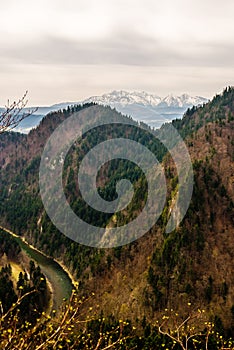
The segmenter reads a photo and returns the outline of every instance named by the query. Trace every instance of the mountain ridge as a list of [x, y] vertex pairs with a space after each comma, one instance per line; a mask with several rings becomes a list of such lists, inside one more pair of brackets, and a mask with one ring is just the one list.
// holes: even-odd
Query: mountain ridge
[[173, 94], [170, 94], [164, 97], [160, 97], [154, 94], [150, 94], [144, 91], [136, 91], [130, 92], [123, 90], [113, 90], [115, 91], [98, 96], [92, 96], [84, 100], [84, 102], [94, 102], [102, 104], [119, 104], [123, 106], [127, 104], [140, 104], [145, 106], [149, 106], [149, 105], [154, 107], [164, 105], [168, 107], [185, 107], [202, 104], [208, 102], [208, 99], [198, 96], [193, 97], [188, 94], [184, 93], [184, 94], [178, 96]]
[[[35, 113], [20, 123], [20, 124], [15, 130], [20, 132], [27, 133], [33, 128], [35, 128], [46, 114], [65, 109], [69, 106], [73, 106], [79, 104], [84, 104], [92, 102], [106, 106], [108, 105], [125, 115], [129, 115], [136, 121], [142, 121], [153, 127], [158, 128], [165, 122], [168, 122], [176, 118], [181, 118], [187, 109], [193, 106], [202, 105], [208, 102], [208, 99], [198, 96], [193, 97], [185, 93], [179, 96], [172, 94], [170, 94], [164, 97], [160, 97], [154, 94], [150, 94], [144, 91], [135, 91], [131, 92], [123, 90], [115, 90], [99, 96], [92, 96], [79, 102], [65, 102], [59, 103], [49, 106], [39, 106]], [[25, 110], [33, 109], [29, 107]]]

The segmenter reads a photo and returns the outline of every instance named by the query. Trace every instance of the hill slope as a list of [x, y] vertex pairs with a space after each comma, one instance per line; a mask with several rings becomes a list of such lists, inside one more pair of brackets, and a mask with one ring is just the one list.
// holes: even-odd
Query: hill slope
[[[144, 130], [139, 131], [136, 124], [127, 127], [103, 128], [87, 134], [73, 146], [66, 159], [64, 169], [64, 183], [66, 196], [75, 212], [88, 221], [106, 227], [116, 224], [116, 218], [110, 214], [98, 215], [83, 202], [76, 181], [75, 173], [82, 158], [91, 147], [109, 137], [128, 137], [147, 145], [163, 163], [167, 180], [167, 202], [160, 218], [157, 223], [148, 233], [138, 240], [124, 247], [105, 250], [82, 246], [70, 240], [57, 231], [45, 213], [39, 194], [38, 175], [41, 154], [47, 138], [59, 123], [75, 113], [89, 113], [111, 116], [117, 112], [107, 107], [87, 105], [52, 114], [44, 119], [37, 129], [24, 136], [17, 134], [3, 134], [0, 139], [1, 146], [0, 159], [1, 168], [0, 175], [1, 224], [7, 226], [18, 233], [25, 235], [27, 239], [50, 255], [62, 260], [80, 283], [80, 292], [86, 294], [92, 291], [96, 293], [92, 303], [99, 306], [104, 313], [132, 319], [136, 323], [145, 316], [149, 322], [153, 321], [162, 309], [170, 307], [185, 313], [187, 303], [192, 302], [195, 307], [205, 307], [212, 316], [223, 322], [225, 327], [231, 329], [233, 325], [234, 293], [233, 261], [234, 257], [233, 225], [234, 221], [233, 209], [234, 193], [233, 187], [234, 171], [233, 167], [234, 153], [233, 129], [234, 125], [234, 88], [228, 88], [205, 106], [189, 109], [183, 119], [174, 121], [173, 124], [184, 138], [193, 162], [194, 174], [194, 190], [189, 209], [183, 221], [178, 228], [169, 234], [164, 231], [178, 187], [177, 173], [173, 160], [166, 152], [165, 148]], [[129, 165], [124, 161], [116, 161], [103, 167], [97, 179], [99, 189], [103, 197], [110, 200], [116, 197], [115, 187], [116, 181], [124, 175], [134, 183], [135, 197], [127, 212], [117, 215], [118, 222], [122, 223], [137, 216], [142, 209], [147, 188], [143, 174], [133, 164]]]

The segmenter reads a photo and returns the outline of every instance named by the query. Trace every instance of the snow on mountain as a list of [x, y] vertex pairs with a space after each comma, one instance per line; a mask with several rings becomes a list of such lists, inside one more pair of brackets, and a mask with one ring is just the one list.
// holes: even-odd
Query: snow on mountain
[[202, 104], [207, 102], [208, 100], [205, 98], [197, 96], [193, 97], [192, 97], [187, 94], [183, 94], [180, 96], [174, 96], [172, 93], [161, 100], [160, 104], [158, 106], [177, 107], [182, 108], [186, 107], [186, 108], [190, 107], [194, 105], [202, 105]]
[[56, 104], [51, 106], [42, 106], [31, 116], [22, 121], [16, 129], [16, 131], [27, 133], [31, 129], [37, 126], [43, 117], [50, 112], [56, 111], [60, 109], [67, 108], [68, 105], [73, 105], [83, 103], [95, 102], [102, 105], [108, 105], [115, 108], [123, 114], [131, 116], [134, 119], [138, 121], [142, 121], [151, 126], [156, 128], [160, 127], [163, 123], [168, 122], [176, 118], [181, 118], [186, 110], [194, 105], [201, 105], [209, 100], [198, 96], [192, 97], [187, 94], [183, 94], [180, 96], [176, 96], [171, 94], [163, 98], [143, 91], [139, 92], [129, 92], [122, 90], [118, 91], [114, 90], [115, 91], [98, 96], [93, 96], [81, 101], [70, 103], [69, 102]]
[[181, 118], [186, 110], [194, 105], [201, 105], [209, 100], [199, 96], [193, 97], [187, 94], [183, 94], [180, 96], [176, 96], [171, 94], [163, 98], [156, 95], [150, 94], [143, 91], [141, 92], [129, 92], [121, 90], [119, 91], [115, 91], [99, 96], [93, 96], [82, 102], [95, 102], [102, 105], [109, 105], [125, 115], [129, 115], [138, 121], [142, 121], [151, 126], [156, 128], [160, 127], [163, 123], [168, 122], [176, 118]]
[[146, 106], [156, 106], [161, 102], [161, 98], [158, 96], [147, 93], [143, 91], [141, 92], [129, 92], [121, 90], [119, 91], [113, 91], [109, 93], [101, 95], [102, 96], [94, 96], [89, 98], [82, 102], [95, 102], [101, 104], [108, 105], [112, 105], [119, 104], [123, 106], [129, 105], [132, 104], [140, 104]]
[[176, 96], [170, 93], [167, 97], [162, 98], [156, 95], [150, 94], [143, 91], [139, 92], [129, 92], [122, 90], [118, 91], [113, 91], [109, 93], [98, 96], [93, 96], [83, 101], [84, 102], [95, 102], [99, 104], [115, 106], [120, 105], [123, 107], [133, 104], [139, 104], [144, 106], [161, 107], [173, 107], [182, 108], [186, 107], [187, 108], [196, 105], [202, 104], [207, 102], [208, 100], [205, 98], [197, 96], [193, 97], [187, 94], [183, 94], [180, 96]]

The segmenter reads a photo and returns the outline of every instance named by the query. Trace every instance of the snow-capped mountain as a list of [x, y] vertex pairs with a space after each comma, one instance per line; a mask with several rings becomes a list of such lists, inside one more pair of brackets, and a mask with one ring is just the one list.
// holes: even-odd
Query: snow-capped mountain
[[101, 95], [102, 96], [94, 96], [87, 99], [83, 102], [95, 102], [101, 104], [108, 105], [112, 105], [119, 104], [123, 106], [125, 106], [131, 104], [140, 104], [146, 106], [150, 105], [152, 106], [156, 106], [161, 102], [161, 98], [158, 96], [147, 93], [143, 91], [141, 92], [129, 92], [121, 90], [119, 91], [113, 91], [109, 93]]
[[184, 94], [180, 96], [176, 96], [171, 94], [165, 97], [161, 97], [143, 91], [139, 92], [129, 92], [122, 90], [119, 91], [114, 91], [98, 96], [93, 96], [82, 101], [61, 103], [55, 105], [38, 107], [38, 110], [31, 116], [22, 121], [16, 130], [21, 132], [28, 133], [30, 129], [36, 127], [44, 116], [49, 113], [57, 110], [67, 108], [68, 105], [72, 105], [82, 103], [95, 102], [102, 105], [108, 105], [115, 108], [120, 112], [126, 115], [130, 115], [134, 119], [138, 121], [142, 121], [151, 126], [156, 128], [160, 127], [163, 123], [168, 122], [176, 118], [181, 118], [188, 107], [195, 105], [205, 104], [208, 100], [205, 98], [197, 96], [196, 97], [192, 97], [187, 94]]
[[143, 91], [141, 92], [129, 92], [122, 90], [118, 91], [113, 91], [109, 93], [98, 96], [93, 96], [82, 102], [94, 102], [105, 105], [112, 105], [119, 104], [123, 106], [134, 104], [140, 104], [144, 106], [161, 107], [177, 107], [182, 108], [202, 104], [207, 102], [207, 99], [202, 97], [196, 96], [197, 97], [192, 97], [187, 94], [183, 94], [180, 96], [176, 96], [171, 94], [163, 98]]
[[121, 90], [119, 91], [115, 91], [99, 96], [93, 96], [82, 102], [95, 102], [102, 105], [109, 105], [124, 114], [132, 116], [136, 121], [142, 121], [151, 126], [158, 128], [164, 123], [176, 118], [181, 118], [186, 110], [194, 105], [201, 105], [207, 102], [207, 99], [200, 96], [192, 97], [187, 94], [183, 94], [180, 96], [175, 96], [171, 94], [163, 98], [155, 95], [144, 92], [129, 92]]
[[202, 104], [207, 102], [208, 100], [205, 98], [198, 96], [192, 97], [187, 94], [183, 94], [180, 96], [175, 96], [172, 94], [169, 95], [164, 98], [160, 100], [162, 101], [158, 104], [158, 106], [171, 107], [177, 107], [182, 108], [186, 107], [186, 108], [190, 107], [194, 105], [202, 105]]

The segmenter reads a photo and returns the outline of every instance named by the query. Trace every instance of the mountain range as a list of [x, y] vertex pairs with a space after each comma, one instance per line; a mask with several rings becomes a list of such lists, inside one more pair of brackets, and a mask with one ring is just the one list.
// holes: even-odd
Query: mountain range
[[152, 127], [159, 128], [163, 123], [168, 122], [176, 118], [181, 118], [187, 109], [193, 106], [202, 105], [208, 102], [207, 98], [196, 96], [197, 97], [192, 97], [187, 94], [184, 94], [180, 96], [175, 96], [171, 94], [163, 98], [143, 91], [141, 92], [127, 92], [122, 90], [120, 91], [115, 91], [99, 96], [94, 96], [87, 99], [83, 102], [95, 102], [102, 105], [108, 105], [125, 115], [130, 115], [135, 121], [142, 121]]
[[139, 92], [129, 92], [122, 90], [119, 91], [114, 91], [98, 96], [92, 96], [82, 101], [74, 102], [65, 102], [49, 106], [39, 107], [35, 113], [20, 123], [20, 124], [15, 130], [20, 132], [27, 133], [38, 125], [43, 117], [47, 114], [56, 111], [66, 109], [68, 106], [93, 102], [102, 105], [108, 105], [125, 115], [130, 115], [135, 121], [142, 121], [152, 127], [159, 128], [164, 123], [177, 118], [181, 118], [187, 109], [193, 106], [202, 105], [208, 102], [208, 99], [198, 96], [193, 97], [183, 93], [181, 96], [176, 96], [172, 94], [165, 97], [161, 97], [143, 91]]
[[101, 96], [93, 96], [85, 100], [84, 102], [95, 102], [99, 104], [105, 105], [109, 105], [113, 106], [118, 105], [124, 107], [128, 105], [137, 104], [145, 106], [157, 107], [159, 108], [163, 107], [174, 108], [172, 107], [179, 108], [188, 108], [189, 106], [201, 104], [206, 103], [207, 99], [198, 96], [192, 97], [187, 94], [183, 94], [180, 96], [175, 96], [171, 94], [163, 98], [143, 91], [139, 92], [129, 92], [122, 90], [118, 91], [113, 91], [109, 93], [105, 94]]

